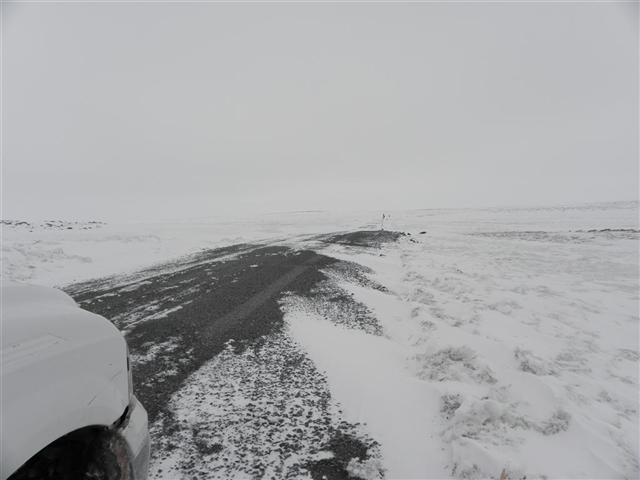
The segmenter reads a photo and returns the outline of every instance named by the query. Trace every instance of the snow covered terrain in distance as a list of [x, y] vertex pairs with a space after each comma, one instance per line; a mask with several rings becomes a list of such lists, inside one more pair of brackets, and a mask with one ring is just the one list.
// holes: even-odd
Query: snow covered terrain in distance
[[381, 443], [388, 478], [496, 478], [503, 469], [513, 478], [638, 478], [638, 214], [637, 203], [563, 209], [528, 209], [497, 211], [414, 212], [396, 220], [396, 228], [413, 234], [376, 252], [352, 246], [331, 245], [319, 250], [323, 254], [365, 265], [373, 270], [372, 279], [388, 288], [388, 292], [344, 284], [357, 300], [370, 307], [383, 327], [384, 339], [338, 326], [290, 302], [286, 315], [291, 335], [301, 343], [320, 370], [326, 371], [333, 396], [341, 404], [349, 421], [367, 423], [370, 435]]
[[[277, 215], [239, 222], [103, 225], [92, 228], [29, 228], [24, 225], [3, 225], [2, 277], [60, 286], [74, 280], [124, 272], [204, 248], [250, 242], [279, 243], [366, 266], [371, 284], [345, 281], [344, 277], [331, 277], [336, 285], [373, 313], [377, 322], [372, 328], [356, 328], [327, 305], [320, 308], [309, 295], [292, 295], [281, 302], [287, 327], [281, 336], [269, 337], [262, 355], [285, 357], [305, 353], [325, 379], [332, 401], [340, 405], [341, 415], [379, 444], [380, 462], [387, 478], [498, 478], [504, 468], [511, 478], [638, 478], [638, 288], [638, 202], [615, 203], [547, 208], [428, 210], [392, 212], [384, 227], [408, 233], [396, 242], [374, 247], [324, 241], [316, 234], [379, 228], [379, 214], [368, 213], [344, 215], [321, 212]], [[204, 396], [221, 390], [230, 398], [252, 387], [244, 382], [235, 390], [220, 370], [258, 381], [272, 374], [251, 350], [240, 358], [226, 351], [191, 376], [170, 403], [179, 419], [192, 416]], [[248, 437], [221, 417], [226, 442]], [[205, 398], [214, 404], [209, 414], [219, 411], [240, 415], [237, 406], [218, 405], [216, 398]], [[351, 468], [355, 477], [378, 478], [379, 468]], [[154, 478], [174, 478], [160, 470], [166, 464], [151, 465]], [[155, 345], [171, 354], [171, 342]], [[312, 455], [310, 446], [298, 455]], [[260, 446], [254, 455], [266, 455]], [[302, 381], [294, 388], [306, 389]]]
[[[22, 219], [2, 220], [0, 227], [2, 231], [1, 260], [3, 278], [51, 286], [59, 286], [101, 276], [124, 273], [206, 248], [212, 248], [245, 242], [284, 240], [297, 236], [366, 228], [380, 228], [380, 212], [362, 212], [344, 213], [313, 211], [309, 212], [292, 212], [237, 219], [198, 219], [167, 222], [134, 222], [115, 224], [92, 221], [81, 222], [55, 221], [26, 221]], [[436, 209], [395, 212], [384, 222], [387, 229], [413, 229], [428, 228], [431, 234], [434, 229], [450, 232], [475, 232], [547, 229], [551, 231], [599, 228], [636, 228], [638, 202], [619, 202], [602, 204], [521, 209]]]
[[319, 233], [338, 228], [351, 228], [359, 219], [376, 217], [370, 213], [339, 217], [321, 212], [286, 213], [239, 220], [187, 220], [174, 222], [110, 224], [95, 221], [83, 222], [4, 220], [0, 226], [2, 230], [2, 248], [1, 252], [2, 276], [11, 280], [51, 286], [62, 286], [70, 283], [104, 276], [124, 273], [206, 248], [212, 248], [245, 242], [270, 241], [303, 234]]

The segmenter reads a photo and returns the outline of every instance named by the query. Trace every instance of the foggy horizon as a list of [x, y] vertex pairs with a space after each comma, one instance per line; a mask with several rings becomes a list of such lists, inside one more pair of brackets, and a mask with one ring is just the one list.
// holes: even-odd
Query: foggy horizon
[[240, 216], [303, 211], [384, 211], [447, 208], [523, 207], [638, 200], [638, 3], [417, 4], [123, 4], [93, 3], [22, 4], [10, 2], [2, 4], [2, 219], [149, 220]]

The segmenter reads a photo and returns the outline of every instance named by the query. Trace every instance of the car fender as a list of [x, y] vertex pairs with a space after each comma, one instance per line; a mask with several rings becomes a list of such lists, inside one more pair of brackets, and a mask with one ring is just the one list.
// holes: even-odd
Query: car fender
[[37, 362], [32, 359], [22, 365], [14, 363], [3, 372], [2, 413], [1, 431], [3, 448], [0, 460], [1, 471], [0, 478], [4, 480], [30, 458], [52, 442], [68, 433], [87, 426], [110, 426], [122, 415], [129, 402], [128, 380], [125, 340], [116, 329], [117, 334], [99, 337], [83, 343], [63, 341], [52, 344], [49, 348], [39, 352]]

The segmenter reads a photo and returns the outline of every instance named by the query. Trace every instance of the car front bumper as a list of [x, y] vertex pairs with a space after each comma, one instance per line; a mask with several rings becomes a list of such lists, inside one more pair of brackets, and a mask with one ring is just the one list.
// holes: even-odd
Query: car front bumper
[[133, 480], [146, 480], [148, 475], [148, 471], [150, 452], [150, 442], [147, 412], [134, 395], [132, 401], [129, 407], [127, 418], [119, 428], [119, 432], [127, 443], [130, 454], [130, 462], [133, 473]]

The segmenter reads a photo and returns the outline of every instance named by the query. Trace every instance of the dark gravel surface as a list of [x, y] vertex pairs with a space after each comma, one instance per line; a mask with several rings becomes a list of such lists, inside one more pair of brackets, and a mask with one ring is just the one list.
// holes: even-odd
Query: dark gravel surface
[[562, 231], [509, 231], [479, 232], [468, 234], [482, 237], [508, 239], [510, 240], [514, 239], [528, 241], [560, 243], [572, 243], [576, 244], [594, 242], [602, 239], [611, 240], [638, 240], [640, 235], [640, 231], [636, 229], [592, 229], [588, 230]]
[[[136, 355], [144, 355], [151, 346], [170, 340], [177, 345], [169, 356], [137, 366], [134, 379], [137, 395], [145, 405], [152, 423], [167, 403], [170, 396], [179, 389], [185, 378], [221, 351], [229, 340], [234, 339], [238, 352], [252, 341], [282, 328], [282, 315], [277, 301], [285, 290], [303, 295], [325, 276], [318, 270], [336, 261], [309, 251], [294, 251], [281, 247], [257, 247], [227, 260], [215, 260], [243, 250], [244, 246], [207, 251], [190, 258], [183, 269], [172, 271], [176, 265], [153, 269], [150, 278], [141, 274], [137, 289], [132, 289], [129, 283], [124, 286], [113, 286], [114, 280], [71, 285], [67, 290], [83, 308], [111, 319], [118, 327], [127, 331], [127, 339], [131, 352]], [[142, 306], [153, 307], [147, 310], [149, 320], [141, 319], [131, 325], [130, 312], [135, 318]], [[143, 380], [162, 373], [164, 381], [160, 384], [149, 384]], [[152, 316], [177, 307], [181, 308], [163, 316]]]
[[[136, 394], [148, 411], [155, 451], [153, 461], [162, 462], [177, 448], [183, 457], [168, 475], [155, 471], [157, 478], [200, 478], [206, 472], [218, 472], [217, 479], [235, 473], [261, 479], [268, 470], [275, 476], [293, 478], [305, 472], [316, 478], [348, 478], [346, 466], [352, 458], [363, 460], [378, 454], [377, 444], [354, 426], [331, 417], [328, 388], [324, 377], [286, 336], [280, 304], [283, 298], [309, 297], [318, 305], [326, 302], [325, 312], [335, 312], [338, 324], [353, 314], [355, 327], [379, 335], [379, 326], [366, 308], [330, 285], [330, 277], [323, 270], [365, 283], [367, 275], [356, 267], [306, 249], [298, 251], [279, 246], [237, 245], [206, 251], [129, 275], [96, 280], [69, 286], [66, 290], [83, 308], [104, 316], [125, 332], [131, 353]], [[224, 402], [232, 407], [216, 408], [225, 414], [214, 419], [205, 409], [198, 410], [201, 420], [189, 423], [180, 417], [180, 398], [202, 408], [203, 398], [212, 391], [221, 393], [208, 399], [209, 408], [225, 395], [233, 397], [242, 391], [242, 402]], [[291, 411], [303, 398], [305, 418], [298, 421]], [[281, 438], [282, 425], [278, 421], [286, 421], [292, 428]], [[269, 413], [272, 424], [262, 424], [261, 419]], [[268, 443], [275, 438], [279, 439], [275, 452]], [[242, 407], [251, 398], [252, 409]], [[244, 417], [240, 424], [229, 419]], [[317, 452], [331, 454], [316, 457]]]
[[351, 246], [364, 247], [368, 248], [373, 247], [378, 247], [386, 243], [391, 243], [408, 234], [402, 232], [383, 230], [363, 230], [359, 231], [337, 234], [325, 235], [318, 238], [326, 243], [333, 243]]

